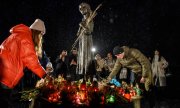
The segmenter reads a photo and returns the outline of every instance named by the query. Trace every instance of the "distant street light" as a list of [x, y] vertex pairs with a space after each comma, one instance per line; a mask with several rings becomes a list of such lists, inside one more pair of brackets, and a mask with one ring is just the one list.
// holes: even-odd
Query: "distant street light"
[[96, 48], [93, 47], [91, 50], [93, 53], [96, 52]]
[[96, 53], [96, 48], [94, 47], [93, 46], [91, 50], [93, 54], [93, 58], [94, 56], [95, 51]]

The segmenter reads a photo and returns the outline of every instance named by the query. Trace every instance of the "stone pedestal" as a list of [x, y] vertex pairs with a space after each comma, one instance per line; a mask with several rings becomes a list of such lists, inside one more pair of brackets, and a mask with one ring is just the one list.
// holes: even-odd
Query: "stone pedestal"
[[141, 100], [142, 96], [134, 96], [130, 98], [132, 99], [134, 106], [134, 108], [141, 108]]

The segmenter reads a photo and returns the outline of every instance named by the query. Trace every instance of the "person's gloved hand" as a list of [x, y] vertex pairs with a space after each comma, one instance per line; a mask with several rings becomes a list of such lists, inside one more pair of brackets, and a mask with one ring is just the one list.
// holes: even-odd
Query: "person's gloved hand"
[[111, 83], [109, 82], [113, 79], [109, 77], [107, 79], [107, 83]]
[[36, 86], [36, 88], [40, 88], [44, 86], [45, 84], [45, 80], [42, 78], [41, 80], [37, 81], [35, 88]]

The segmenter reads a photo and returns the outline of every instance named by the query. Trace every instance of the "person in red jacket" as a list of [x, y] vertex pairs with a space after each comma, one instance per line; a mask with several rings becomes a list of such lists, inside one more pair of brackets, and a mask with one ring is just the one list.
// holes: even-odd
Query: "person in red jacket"
[[42, 53], [42, 37], [45, 33], [46, 31], [45, 26], [43, 21], [39, 19], [36, 19], [34, 23], [29, 27], [23, 24], [19, 24], [15, 26], [10, 29], [10, 36], [6, 38], [0, 46], [0, 98], [3, 91], [4, 90], [10, 90], [16, 87], [16, 86], [23, 76], [24, 75], [23, 70], [26, 68], [30, 69], [33, 72], [38, 76], [41, 78], [43, 78], [47, 75], [44, 68], [41, 65], [38, 59], [38, 56], [36, 56], [40, 53]]

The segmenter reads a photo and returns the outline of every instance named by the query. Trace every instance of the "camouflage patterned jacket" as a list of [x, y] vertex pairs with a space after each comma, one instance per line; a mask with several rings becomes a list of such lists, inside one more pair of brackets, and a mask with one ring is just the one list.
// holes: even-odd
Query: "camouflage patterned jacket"
[[139, 74], [141, 74], [145, 79], [145, 87], [148, 92], [149, 88], [149, 87], [152, 83], [152, 75], [151, 66], [150, 62], [147, 57], [142, 54], [139, 50], [132, 48], [126, 47], [128, 46], [124, 46], [122, 47], [124, 50], [124, 55], [123, 59], [119, 59], [119, 58], [117, 59], [114, 67], [111, 73], [108, 78], [108, 79], [112, 79], [119, 71], [122, 67], [124, 67], [128, 68], [133, 72]]

